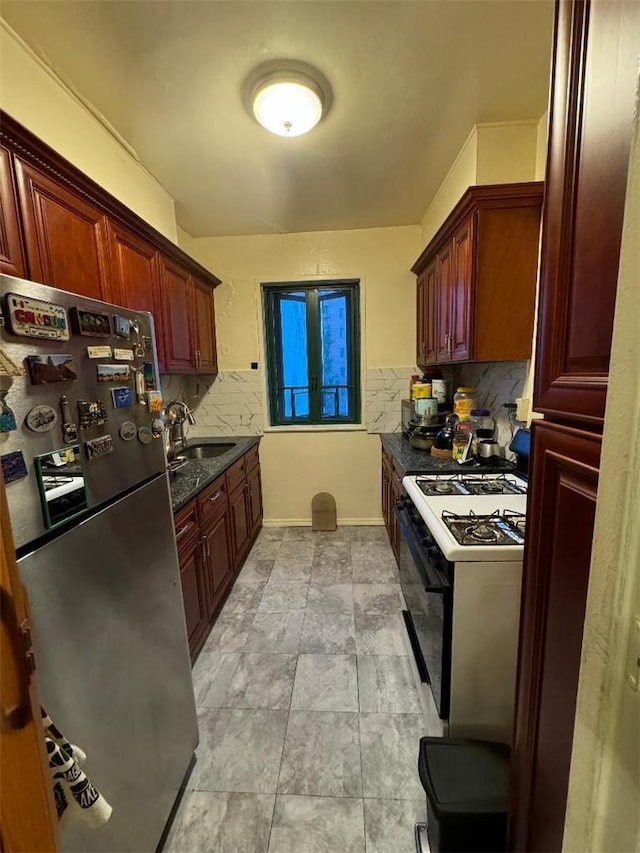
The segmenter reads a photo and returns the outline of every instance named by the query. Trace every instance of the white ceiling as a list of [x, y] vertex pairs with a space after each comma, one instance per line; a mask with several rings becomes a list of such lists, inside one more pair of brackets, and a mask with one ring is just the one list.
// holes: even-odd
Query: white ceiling
[[[305, 231], [396, 225], [418, 222], [474, 123], [538, 118], [547, 106], [553, 8], [552, 0], [399, 0], [392, 2], [301, 0], [282, 2], [243, 0], [83, 0], [2, 0], [2, 15], [32, 48], [91, 102], [136, 150], [142, 161], [175, 199], [179, 224], [195, 236]], [[327, 77], [333, 89], [333, 105], [327, 117], [307, 136], [287, 140], [267, 133], [247, 113], [243, 105], [243, 82], [257, 65], [282, 58], [311, 63]]]

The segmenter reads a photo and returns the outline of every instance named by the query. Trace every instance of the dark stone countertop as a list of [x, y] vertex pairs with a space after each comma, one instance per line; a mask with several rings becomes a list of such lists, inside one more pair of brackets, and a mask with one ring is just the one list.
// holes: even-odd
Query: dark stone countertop
[[408, 440], [400, 433], [380, 434], [383, 447], [392, 455], [398, 468], [405, 474], [434, 473], [455, 473], [472, 470], [477, 472], [492, 473], [515, 470], [515, 464], [501, 457], [489, 463], [473, 463], [460, 465], [453, 460], [443, 460], [432, 457], [429, 452], [413, 448]]
[[169, 474], [169, 481], [173, 512], [175, 513], [184, 506], [204, 488], [221, 474], [252, 447], [260, 442], [260, 436], [232, 436], [234, 437], [195, 438], [187, 442], [187, 447], [198, 444], [223, 444], [232, 443], [236, 446], [217, 457], [205, 459], [189, 459], [186, 464], [176, 471]]

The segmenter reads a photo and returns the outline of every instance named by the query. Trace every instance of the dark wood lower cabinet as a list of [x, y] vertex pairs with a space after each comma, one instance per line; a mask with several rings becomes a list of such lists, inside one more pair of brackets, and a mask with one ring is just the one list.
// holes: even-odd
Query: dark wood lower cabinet
[[246, 491], [246, 484], [243, 483], [232, 492], [229, 499], [230, 515], [233, 534], [233, 550], [234, 562], [238, 562], [241, 559], [249, 540], [249, 527], [247, 522]]
[[187, 631], [190, 650], [199, 649], [206, 633], [208, 621], [207, 616], [207, 595], [205, 578], [204, 553], [201, 540], [195, 539], [185, 549], [179, 552], [180, 573]]
[[562, 843], [574, 726], [585, 608], [588, 586], [601, 445], [601, 435], [542, 421], [534, 421], [528, 506], [527, 533], [524, 560], [515, 737], [513, 748], [511, 795], [512, 803], [511, 839], [509, 849], [533, 851], [560, 851]]
[[215, 611], [232, 581], [233, 573], [230, 542], [231, 540], [229, 518], [226, 505], [222, 506], [223, 513], [207, 527], [202, 536], [205, 556], [205, 575], [207, 587], [207, 598], [209, 614]]
[[383, 448], [382, 455], [382, 507], [383, 517], [392, 549], [398, 562], [399, 556], [400, 533], [394, 509], [395, 505], [404, 493], [400, 475], [393, 464], [392, 457]]
[[233, 584], [235, 578], [261, 526], [262, 518], [262, 499], [258, 450], [254, 447], [175, 515], [175, 526], [188, 637], [192, 661], [196, 658]]

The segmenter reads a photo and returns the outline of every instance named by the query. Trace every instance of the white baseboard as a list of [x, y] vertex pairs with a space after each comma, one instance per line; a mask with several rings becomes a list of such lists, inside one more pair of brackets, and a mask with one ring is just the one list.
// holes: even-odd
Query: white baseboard
[[[312, 518], [303, 518], [263, 519], [263, 527], [311, 527], [312, 523]], [[339, 526], [382, 526], [383, 522], [382, 518], [339, 518], [337, 522]]]

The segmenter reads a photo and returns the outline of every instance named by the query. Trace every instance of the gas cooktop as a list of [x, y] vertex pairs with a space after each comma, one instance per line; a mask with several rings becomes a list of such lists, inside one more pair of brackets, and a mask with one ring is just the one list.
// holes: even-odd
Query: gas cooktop
[[507, 474], [494, 475], [472, 474], [459, 473], [461, 474], [427, 477], [416, 477], [416, 483], [423, 493], [428, 496], [439, 497], [461, 495], [511, 495], [518, 494], [525, 495], [527, 491], [525, 482]]
[[465, 515], [459, 515], [445, 509], [442, 514], [442, 519], [460, 545], [475, 545], [479, 546], [488, 545], [524, 545], [526, 518], [523, 514], [505, 509], [504, 511], [498, 510], [490, 514], [477, 515], [473, 511]]

